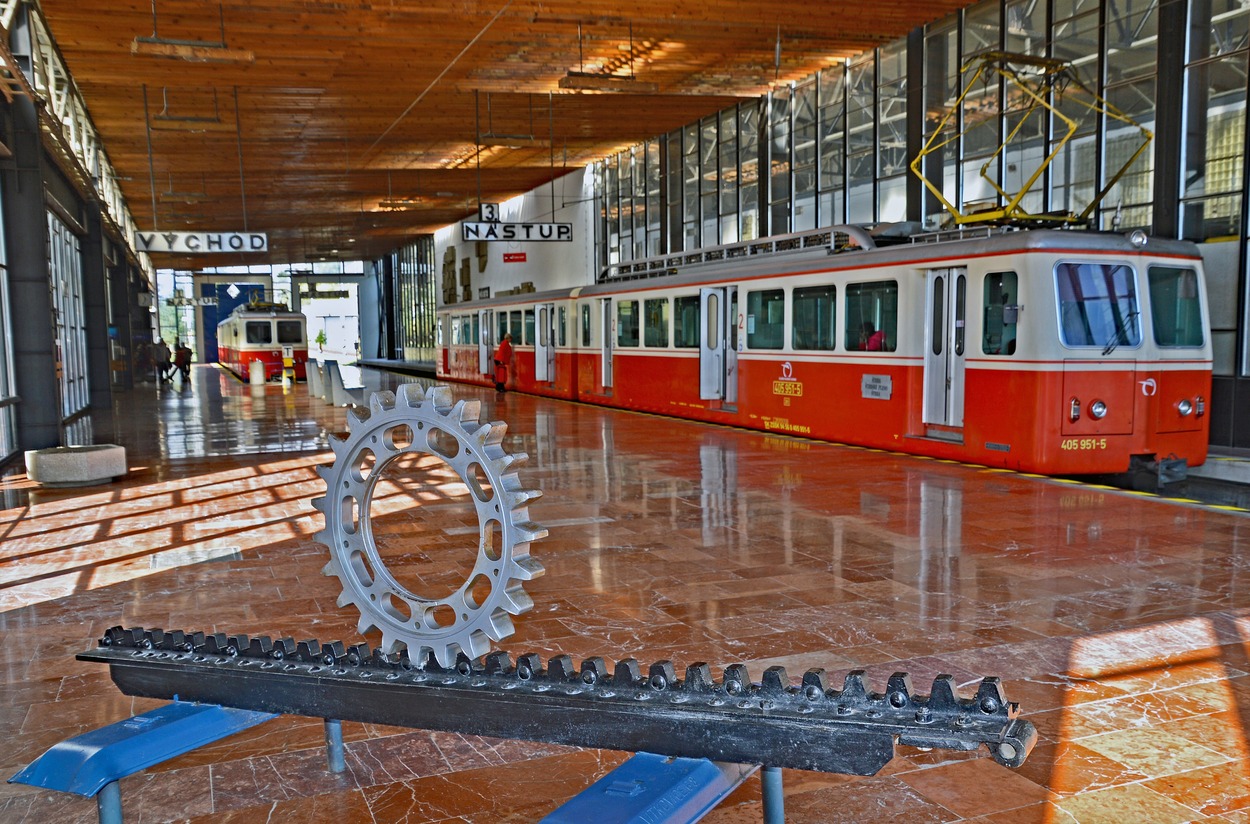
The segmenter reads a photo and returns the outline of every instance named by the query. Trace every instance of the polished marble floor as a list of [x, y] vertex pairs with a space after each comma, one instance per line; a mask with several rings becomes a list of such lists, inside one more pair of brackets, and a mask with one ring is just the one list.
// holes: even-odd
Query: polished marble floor
[[[997, 674], [1041, 733], [1041, 744], [1018, 772], [998, 766], [984, 754], [905, 749], [880, 774], [866, 779], [786, 771], [787, 813], [790, 822], [1250, 822], [1250, 517], [1237, 513], [969, 467], [461, 387], [457, 396], [482, 400], [484, 418], [508, 422], [507, 448], [530, 454], [521, 480], [545, 493], [529, 510], [551, 533], [532, 548], [548, 573], [526, 586], [537, 606], [519, 619], [509, 650], [688, 662], [784, 664], [792, 675], [818, 665], [836, 674], [863, 667], [879, 689], [891, 671], [908, 670], [918, 686], [947, 671], [962, 685]], [[313, 467], [331, 461], [327, 437], [346, 430], [346, 412], [309, 399], [306, 388], [250, 387], [209, 366], [196, 366], [190, 386], [135, 389], [95, 424], [96, 438], [126, 445], [131, 473], [110, 486], [41, 490], [17, 473], [0, 480], [0, 769], [7, 777], [56, 741], [154, 706], [119, 694], [101, 668], [74, 659], [112, 624], [351, 639], [356, 617], [335, 606], [339, 582], [321, 575], [327, 552], [312, 540], [322, 518], [309, 503], [326, 489]], [[340, 777], [326, 772], [320, 721], [285, 717], [122, 782], [128, 822], [526, 822], [536, 820], [623, 759], [620, 753], [345, 723], [349, 771]], [[402, 543], [407, 525], [459, 535], [468, 504], [445, 484], [431, 494], [412, 489], [396, 468], [395, 490], [372, 516], [379, 541], [436, 589], [473, 557], [471, 548], [439, 557]], [[0, 822], [93, 822], [94, 802], [11, 785], [0, 788]], [[718, 824], [760, 821], [760, 782], [753, 778], [704, 820]], [[415, 379], [365, 370], [365, 385], [379, 389]]]

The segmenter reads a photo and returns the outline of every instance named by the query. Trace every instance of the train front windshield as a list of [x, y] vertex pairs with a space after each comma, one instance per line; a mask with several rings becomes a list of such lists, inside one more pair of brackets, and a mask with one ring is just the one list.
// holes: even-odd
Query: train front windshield
[[1118, 264], [1092, 263], [1061, 263], [1056, 266], [1056, 280], [1059, 298], [1061, 339], [1064, 345], [1071, 347], [1094, 347], [1137, 346], [1141, 343], [1140, 314], [1134, 272], [1129, 266]]

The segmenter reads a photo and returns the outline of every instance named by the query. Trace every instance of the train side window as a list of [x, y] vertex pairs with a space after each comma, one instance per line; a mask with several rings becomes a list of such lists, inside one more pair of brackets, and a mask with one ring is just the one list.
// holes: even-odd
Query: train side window
[[675, 335], [674, 346], [681, 348], [697, 348], [699, 344], [699, 296], [695, 295], [679, 296], [674, 299], [675, 329]]
[[898, 285], [896, 280], [847, 284], [845, 294], [845, 320], [844, 335], [845, 347], [849, 350], [894, 351], [897, 345], [898, 299]]
[[[496, 313], [498, 332], [496, 339], [496, 343], [501, 342], [508, 331], [508, 313], [505, 311], [500, 311]], [[514, 343], [518, 342], [514, 337]]]
[[836, 340], [835, 327], [836, 301], [836, 287], [832, 285], [793, 289], [793, 322], [792, 345], [795, 350], [814, 350], [829, 351], [835, 349]]
[[521, 310], [514, 310], [508, 313], [509, 317], [509, 326], [508, 331], [512, 336], [512, 341], [513, 345], [518, 345], [523, 343], [524, 339], [523, 335], [522, 314]]
[[1201, 347], [1204, 342], [1204, 335], [1199, 298], [1198, 277], [1194, 269], [1165, 266], [1151, 266], [1148, 271], [1148, 278], [1154, 339], [1157, 345], [1164, 347]]
[[289, 345], [293, 344], [302, 346], [305, 342], [303, 326], [302, 322], [298, 320], [277, 320], [277, 327], [278, 343]]
[[644, 337], [645, 345], [649, 347], [667, 347], [669, 343], [669, 299], [647, 299], [644, 304]]
[[556, 342], [559, 347], [563, 347], [567, 346], [567, 307], [561, 306], [557, 308], [556, 319]]
[[983, 297], [982, 352], [988, 355], [1015, 355], [1019, 309], [1018, 275], [1014, 272], [998, 272], [986, 274], [983, 289]]
[[250, 321], [246, 322], [246, 335], [247, 343], [252, 344], [268, 344], [272, 343], [272, 326], [269, 320], [262, 321]]
[[638, 301], [634, 300], [616, 301], [617, 315], [617, 345], [623, 347], [639, 347], [639, 320]]
[[746, 320], [747, 346], [751, 349], [781, 349], [784, 344], [784, 316], [785, 294], [783, 289], [752, 291], [747, 292], [747, 316]]
[[535, 322], [535, 311], [527, 308], [524, 312], [524, 343], [534, 345], [536, 339], [535, 334], [536, 323]]
[[1069, 262], [1056, 264], [1055, 272], [1060, 314], [1060, 327], [1062, 342], [1069, 347], [1086, 346], [1104, 347], [1109, 351], [1120, 345], [1136, 346], [1141, 343], [1141, 330], [1134, 272], [1129, 266], [1115, 264]]
[[480, 319], [478, 313], [473, 313], [469, 318], [470, 324], [468, 344], [477, 345], [480, 338]]

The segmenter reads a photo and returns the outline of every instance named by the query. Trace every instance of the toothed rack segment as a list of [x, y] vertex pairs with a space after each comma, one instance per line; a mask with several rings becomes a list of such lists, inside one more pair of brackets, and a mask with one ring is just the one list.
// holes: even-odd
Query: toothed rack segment
[[421, 661], [356, 645], [291, 639], [115, 627], [107, 632], [97, 649], [79, 655], [78, 659], [109, 664], [114, 682], [127, 695], [213, 703], [244, 709], [583, 746], [858, 775], [874, 775], [893, 757], [895, 744], [969, 751], [985, 745], [997, 762], [1013, 767], [1021, 765], [1037, 740], [1036, 730], [1005, 697], [999, 678], [984, 678], [972, 697], [960, 697], [949, 674], [936, 677], [928, 694], [915, 694], [906, 673], [891, 675], [882, 694], [869, 690], [862, 671], [851, 671], [836, 690], [824, 670], [811, 669], [793, 684], [782, 667], [770, 667], [756, 684], [743, 665], [729, 666], [716, 681], [706, 663], [691, 664], [680, 679], [671, 661], [658, 661], [645, 668], [635, 659], [587, 658], [578, 666], [566, 655], [546, 660], [533, 653], [514, 659], [500, 650], [472, 659], [462, 654], [446, 668], [430, 653]]

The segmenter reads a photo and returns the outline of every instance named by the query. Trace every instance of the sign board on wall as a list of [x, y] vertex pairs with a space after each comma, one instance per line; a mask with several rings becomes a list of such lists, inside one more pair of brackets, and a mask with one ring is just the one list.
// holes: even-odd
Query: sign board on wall
[[462, 240], [467, 241], [521, 241], [544, 242], [572, 242], [572, 223], [518, 223], [466, 222], [462, 224]]
[[267, 233], [259, 232], [146, 232], [138, 231], [135, 235], [137, 251], [153, 253], [217, 253], [262, 252], [268, 251]]
[[527, 262], [527, 254], [524, 252], [505, 252], [503, 255], [503, 263], [522, 263]]

